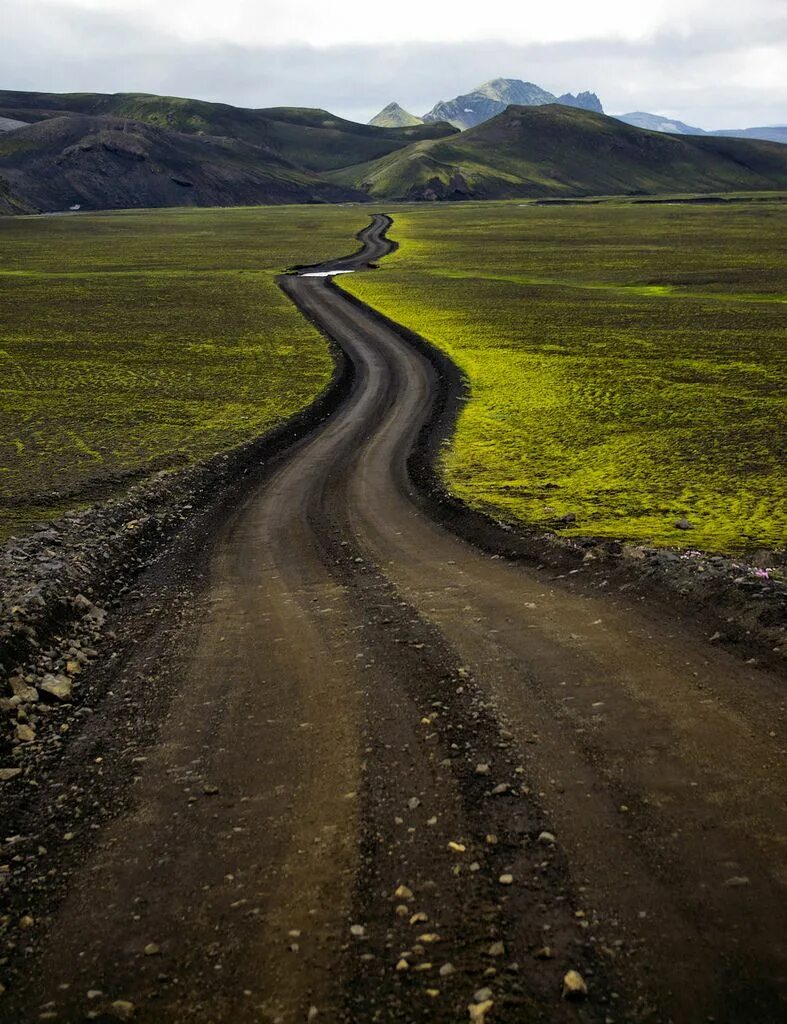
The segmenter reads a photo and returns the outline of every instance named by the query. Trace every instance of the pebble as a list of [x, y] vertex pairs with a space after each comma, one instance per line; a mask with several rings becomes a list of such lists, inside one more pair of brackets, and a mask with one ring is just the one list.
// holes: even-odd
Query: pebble
[[469, 1004], [468, 1007], [469, 1017], [472, 1024], [485, 1024], [486, 1019], [486, 1015], [494, 1006], [493, 1000], [489, 999], [481, 1003]]
[[409, 970], [409, 964], [407, 960], [403, 958], [400, 958], [396, 965], [396, 971], [404, 971]]
[[447, 977], [452, 975], [456, 973], [456, 969], [449, 961], [440, 967], [439, 972], [440, 977]]
[[39, 689], [61, 701], [66, 701], [70, 700], [72, 692], [72, 685], [71, 681], [67, 676], [60, 674], [56, 675], [46, 674], [43, 678], [39, 685]]
[[588, 994], [588, 989], [583, 977], [578, 971], [572, 969], [567, 972], [563, 979], [563, 986], [562, 995], [564, 999], [577, 999], [582, 998]]
[[147, 944], [144, 948], [144, 956], [153, 956], [160, 955], [161, 951], [160, 946], [157, 944], [152, 942]]
[[217, 785], [209, 783], [204, 783], [202, 789], [202, 790], [205, 795], [215, 795], [219, 793], [219, 788]]
[[109, 1010], [112, 1015], [121, 1020], [128, 1020], [132, 1018], [135, 1012], [135, 1006], [132, 1002], [125, 1000], [117, 1000], [109, 1005]]
[[492, 996], [492, 990], [488, 988], [482, 988], [475, 991], [473, 995], [473, 998], [476, 1003], [482, 1003], [488, 1001]]
[[554, 834], [550, 832], [546, 831], [542, 831], [538, 837], [538, 842], [551, 844], [555, 844], [557, 840]]
[[399, 899], [408, 900], [413, 898], [413, 893], [411, 889], [405, 885], [401, 885], [394, 891], [394, 896]]
[[675, 521], [674, 526], [679, 529], [684, 531], [693, 529], [692, 523], [688, 519], [682, 518]]
[[494, 957], [504, 956], [505, 952], [505, 946], [502, 941], [498, 941], [492, 944], [491, 944], [487, 951], [488, 955]]
[[17, 739], [23, 743], [29, 743], [34, 741], [36, 737], [34, 729], [26, 724], [22, 723], [22, 724], [17, 725], [16, 731]]
[[489, 763], [478, 763], [475, 768], [475, 774], [485, 776], [489, 774], [491, 769]]
[[449, 841], [447, 845], [450, 850], [454, 852], [461, 853], [466, 852], [466, 845], [453, 841]]
[[509, 885], [513, 884], [514, 879], [512, 874], [505, 873], [499, 876], [499, 883], [503, 885]]
[[365, 927], [359, 924], [354, 924], [350, 926], [350, 932], [354, 937], [358, 938], [362, 938], [366, 935], [366, 931]]
[[13, 767], [9, 768], [0, 768], [0, 782], [10, 781], [18, 776], [22, 773], [22, 769], [17, 767]]

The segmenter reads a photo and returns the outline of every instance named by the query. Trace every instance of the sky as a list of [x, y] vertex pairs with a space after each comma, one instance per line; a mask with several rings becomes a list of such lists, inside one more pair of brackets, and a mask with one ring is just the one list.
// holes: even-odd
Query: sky
[[375, 4], [367, 0], [219, 0], [0, 0], [0, 88], [42, 91], [140, 91], [193, 97], [255, 107], [282, 105], [323, 107], [350, 119], [365, 121], [393, 99], [417, 115], [494, 77], [522, 78], [555, 93], [595, 90], [609, 114], [645, 110], [676, 118], [709, 130], [787, 123], [787, 0], [603, 0], [562, 0], [558, 5], [522, 0], [501, 0], [485, 5], [465, 0], [399, 0], [394, 4]]

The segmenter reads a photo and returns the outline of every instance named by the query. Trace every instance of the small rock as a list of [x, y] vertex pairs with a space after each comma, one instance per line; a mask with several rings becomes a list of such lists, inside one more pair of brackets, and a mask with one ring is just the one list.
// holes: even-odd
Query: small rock
[[396, 971], [403, 971], [409, 970], [409, 964], [407, 960], [403, 958], [400, 958], [396, 965]]
[[70, 700], [72, 689], [72, 685], [71, 681], [67, 676], [60, 674], [56, 675], [46, 674], [43, 678], [40, 684], [40, 689], [44, 692], [52, 696], [61, 701], [66, 701]]
[[492, 996], [492, 991], [488, 988], [482, 988], [475, 991], [473, 997], [476, 1004], [488, 1001]]
[[423, 912], [417, 912], [410, 917], [410, 924], [413, 925], [419, 923], [424, 923], [428, 922], [428, 915]]
[[514, 880], [513, 875], [508, 873], [500, 874], [499, 883], [503, 885], [512, 885]]
[[675, 521], [674, 525], [677, 529], [684, 530], [684, 531], [693, 529], [693, 525], [687, 518], [681, 518]]
[[502, 941], [498, 941], [491, 944], [487, 951], [488, 955], [494, 957], [504, 956], [505, 952], [505, 946]]
[[473, 1024], [485, 1024], [486, 1020], [486, 1015], [494, 1006], [493, 1000], [489, 999], [481, 1003], [468, 1004], [469, 1019]]
[[25, 930], [32, 928], [35, 922], [33, 917], [29, 915], [23, 915], [19, 921], [19, 925], [20, 929]]
[[354, 937], [359, 938], [363, 938], [366, 933], [365, 927], [359, 924], [354, 924], [350, 926], [350, 932]]
[[555, 844], [557, 840], [554, 834], [550, 832], [546, 831], [542, 831], [539, 835], [537, 841], [542, 843], [551, 844]]
[[750, 885], [750, 879], [746, 876], [733, 876], [724, 882], [724, 887], [744, 887]]
[[209, 783], [203, 783], [202, 790], [205, 795], [217, 795], [219, 792], [219, 788], [217, 785]]
[[22, 702], [31, 703], [36, 703], [39, 699], [39, 695], [37, 690], [26, 682], [21, 676], [14, 676], [9, 679], [9, 685], [14, 696], [19, 698]]
[[399, 899], [408, 900], [413, 898], [413, 893], [411, 889], [405, 885], [400, 885], [395, 891], [394, 896]]
[[34, 729], [25, 723], [17, 725], [16, 734], [18, 740], [23, 743], [29, 743], [34, 741], [36, 737]]
[[109, 1012], [118, 1019], [123, 1020], [130, 1020], [133, 1016], [135, 1012], [135, 1006], [132, 1002], [125, 1000], [117, 1000], [109, 1005]]
[[546, 960], [553, 959], [555, 954], [551, 947], [545, 946], [541, 948], [534, 954], [536, 958], [542, 960]]
[[475, 774], [485, 776], [489, 774], [491, 769], [490, 765], [487, 763], [478, 763], [475, 768]]
[[442, 965], [439, 970], [439, 975], [442, 977], [447, 977], [452, 975], [456, 973], [455, 967], [449, 962]]
[[13, 767], [9, 768], [0, 768], [0, 782], [10, 781], [18, 776], [22, 773], [22, 769], [17, 767]]
[[563, 979], [563, 986], [562, 995], [564, 999], [577, 999], [585, 997], [588, 993], [587, 986], [581, 974], [577, 971], [572, 969], [567, 972]]
[[409, 809], [414, 810], [419, 807], [421, 802], [419, 798], [415, 797], [411, 797], [407, 803]]
[[447, 845], [450, 850], [454, 852], [461, 853], [466, 852], [466, 845], [453, 841], [449, 841]]
[[312, 1005], [308, 1011], [307, 1018], [307, 1022], [311, 1023], [311, 1022], [315, 1021], [319, 1014], [319, 1010], [316, 1006]]
[[159, 945], [151, 942], [146, 945], [143, 952], [145, 956], [153, 956], [160, 955], [161, 950]]

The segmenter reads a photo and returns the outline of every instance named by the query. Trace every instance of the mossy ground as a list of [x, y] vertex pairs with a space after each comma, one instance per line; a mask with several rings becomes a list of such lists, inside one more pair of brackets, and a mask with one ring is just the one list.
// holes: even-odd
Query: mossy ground
[[275, 275], [293, 263], [315, 262], [355, 249], [354, 234], [369, 221], [360, 208], [319, 206], [207, 210], [186, 209], [49, 217], [0, 219], [0, 538], [84, 500], [107, 494], [138, 474], [207, 457], [257, 434], [306, 405], [325, 387], [333, 371], [326, 342], [289, 302], [275, 284]]
[[[443, 466], [447, 486], [469, 503], [508, 518], [546, 524], [569, 512], [577, 516], [576, 526], [566, 532], [725, 551], [784, 546], [787, 528], [783, 458], [787, 433], [785, 333], [787, 308], [783, 239], [787, 233], [787, 205], [667, 206], [615, 204], [545, 208], [511, 204], [466, 204], [394, 209], [393, 236], [402, 246], [377, 273], [343, 279], [341, 285], [447, 351], [468, 376], [472, 393]], [[673, 525], [684, 516], [695, 526], [688, 534]]]

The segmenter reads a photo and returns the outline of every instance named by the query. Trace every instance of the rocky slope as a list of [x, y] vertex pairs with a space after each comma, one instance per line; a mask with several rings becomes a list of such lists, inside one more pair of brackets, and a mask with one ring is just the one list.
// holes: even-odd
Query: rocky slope
[[594, 92], [582, 92], [575, 96], [569, 93], [558, 97], [534, 84], [515, 79], [498, 78], [485, 83], [468, 93], [447, 101], [440, 101], [424, 117], [425, 123], [445, 121], [463, 130], [474, 127], [500, 114], [510, 105], [534, 106], [555, 103], [603, 112], [601, 104]]

